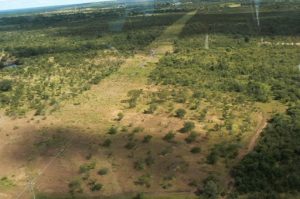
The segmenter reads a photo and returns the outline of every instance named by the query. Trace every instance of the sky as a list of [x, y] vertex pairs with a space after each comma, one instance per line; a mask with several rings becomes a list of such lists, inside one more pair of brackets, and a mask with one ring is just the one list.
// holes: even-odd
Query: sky
[[58, 5], [77, 4], [84, 3], [95, 2], [104, 1], [102, 0], [0, 0], [0, 10], [9, 10], [14, 9], [31, 8], [36, 7], [51, 6]]

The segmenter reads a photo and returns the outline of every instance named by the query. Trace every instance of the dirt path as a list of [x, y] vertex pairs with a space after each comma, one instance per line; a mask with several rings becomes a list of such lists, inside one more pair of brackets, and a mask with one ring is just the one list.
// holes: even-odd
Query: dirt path
[[242, 160], [244, 157], [252, 151], [253, 151], [254, 147], [255, 147], [260, 136], [263, 131], [263, 130], [267, 125], [267, 120], [263, 113], [258, 117], [260, 117], [259, 120], [260, 121], [257, 126], [255, 133], [251, 138], [250, 141], [245, 149], [240, 151], [240, 152], [237, 158], [238, 161]]
[[[259, 122], [256, 128], [255, 134], [252, 136], [247, 146], [241, 150], [240, 151], [235, 161], [234, 165], [238, 164], [246, 155], [253, 151], [257, 143], [260, 136], [264, 129], [267, 125], [267, 119], [263, 112], [259, 116]], [[233, 191], [234, 187], [234, 179], [229, 173], [227, 177], [225, 179], [225, 185], [229, 186], [228, 187], [227, 195], [221, 198], [227, 198], [228, 195]]]
[[[174, 39], [179, 35], [186, 23], [196, 12], [190, 12], [184, 16], [172, 25], [167, 28], [162, 35], [153, 42], [149, 47], [155, 53], [154, 57], [150, 52], [146, 54], [139, 53], [130, 58], [127, 59], [118, 71], [105, 79], [98, 85], [94, 86], [91, 90], [76, 98], [71, 101], [65, 102], [62, 109], [53, 115], [54, 118], [63, 118], [65, 123], [74, 124], [82, 126], [87, 126], [91, 127], [95, 126], [101, 128], [100, 123], [108, 122], [108, 126], [112, 118], [116, 116], [118, 112], [124, 108], [124, 104], [120, 102], [127, 98], [128, 91], [136, 89], [142, 89], [147, 87], [148, 75], [152, 72], [153, 67], [166, 52], [172, 52]], [[78, 102], [81, 104], [79, 105], [72, 105]]]
[[[32, 121], [28, 118], [13, 120], [7, 117], [0, 119], [0, 123], [2, 122], [1, 128], [7, 129], [6, 133], [0, 131], [0, 135], [4, 137], [6, 134], [10, 134], [3, 146], [7, 147], [6, 151], [0, 145], [0, 156], [2, 154], [9, 157], [9, 150], [14, 150], [18, 147], [18, 139], [22, 139], [20, 135], [24, 134], [25, 128], [32, 132], [43, 127], [55, 126], [68, 127], [75, 126], [82, 129], [92, 129], [103, 130], [113, 123], [113, 119], [124, 107], [122, 100], [126, 99], [128, 91], [135, 89], [145, 89], [147, 87], [148, 76], [158, 61], [167, 52], [172, 52], [174, 39], [179, 35], [186, 23], [196, 12], [194, 11], [187, 14], [165, 30], [162, 35], [153, 42], [149, 47], [155, 53], [149, 53], [145, 54], [139, 53], [127, 59], [117, 72], [106, 78], [97, 85], [92, 87], [91, 90], [69, 101], [63, 103], [60, 110], [48, 116], [46, 120]], [[18, 175], [23, 176], [20, 182], [18, 182], [17, 192], [12, 190], [8, 193], [1, 193], [0, 198], [16, 198], [16, 194], [21, 198], [30, 198], [31, 196], [26, 177], [26, 164], [15, 163], [15, 165], [8, 167], [4, 165], [0, 166], [0, 176], [10, 173], [14, 173], [18, 170]], [[36, 188], [40, 186], [41, 182], [40, 178], [51, 179], [53, 183], [58, 184], [49, 177], [47, 168], [53, 167], [59, 165], [58, 157], [63, 154], [59, 154], [45, 162], [41, 163], [38, 170], [41, 171], [34, 181]], [[108, 194], [117, 194], [123, 192], [122, 187], [118, 181], [118, 177], [114, 174], [111, 181], [113, 189]], [[10, 160], [3, 158], [3, 163], [10, 164]], [[68, 148], [64, 148], [62, 153], [66, 152]], [[9, 130], [14, 128], [18, 126], [17, 130]], [[106, 167], [112, 168], [112, 163]], [[58, 171], [57, 175], [60, 175], [61, 171]]]

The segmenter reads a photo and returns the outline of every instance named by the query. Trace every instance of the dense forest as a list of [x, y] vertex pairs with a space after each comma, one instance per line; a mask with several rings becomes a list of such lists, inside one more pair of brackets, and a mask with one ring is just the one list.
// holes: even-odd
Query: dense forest
[[245, 157], [237, 167], [233, 169], [232, 173], [235, 178], [237, 190], [241, 193], [250, 193], [251, 197], [256, 198], [278, 198], [277, 193], [291, 193], [300, 191], [300, 173], [299, 169], [300, 161], [300, 105], [298, 104], [289, 108], [286, 113], [276, 115], [269, 121], [269, 125], [264, 131], [260, 140], [254, 151]]

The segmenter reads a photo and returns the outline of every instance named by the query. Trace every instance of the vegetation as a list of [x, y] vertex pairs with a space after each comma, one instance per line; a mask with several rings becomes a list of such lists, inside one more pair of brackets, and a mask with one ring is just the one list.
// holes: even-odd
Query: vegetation
[[298, 167], [300, 159], [299, 157], [300, 133], [300, 105], [299, 104], [289, 108], [286, 113], [280, 114], [276, 114], [270, 121], [267, 128], [263, 132], [262, 137], [253, 152], [246, 156], [237, 167], [234, 168], [232, 173], [236, 181], [237, 190], [241, 193], [256, 193], [258, 197], [262, 197], [265, 193], [274, 194], [274, 192], [280, 193], [291, 192], [299, 192], [300, 178], [300, 173]]
[[101, 168], [97, 173], [100, 175], [107, 175], [109, 171], [107, 168]]
[[180, 129], [181, 134], [182, 133], [186, 133], [189, 132], [195, 128], [195, 126], [194, 122], [185, 122], [183, 128]]
[[[0, 146], [5, 177], [0, 179], [0, 191], [9, 194], [19, 190], [24, 182], [18, 179], [29, 170], [38, 176], [41, 165], [50, 165], [36, 184], [36, 191], [53, 190], [57, 187], [59, 195], [66, 187], [70, 192], [60, 198], [96, 198], [119, 194], [121, 198], [195, 198], [191, 196], [177, 193], [197, 193], [195, 197], [203, 199], [225, 198], [299, 198], [299, 134], [300, 108], [299, 31], [300, 3], [260, 1], [260, 20], [258, 25], [251, 1], [231, 2], [185, 0], [179, 1], [159, 0], [138, 2], [134, 1], [96, 3], [95, 7], [64, 9], [55, 11], [0, 17], [0, 66], [0, 111], [10, 116], [24, 116], [10, 119], [0, 116], [2, 142]], [[13, 168], [26, 168], [17, 171], [4, 168], [14, 157]], [[44, 178], [51, 180], [40, 185]], [[138, 192], [154, 193], [147, 196]], [[98, 5], [110, 5], [104, 9]], [[79, 169], [74, 176], [74, 167]], [[42, 195], [37, 198], [50, 198]]]
[[184, 109], [177, 109], [175, 113], [175, 116], [179, 118], [183, 118], [185, 116], [186, 112]]
[[[33, 109], [40, 112], [45, 109], [56, 110], [63, 101], [74, 97], [89, 89], [92, 85], [97, 84], [103, 79], [117, 70], [125, 58], [132, 55], [137, 51], [143, 51], [157, 37], [161, 34], [165, 27], [171, 24], [182, 15], [180, 12], [172, 13], [165, 15], [156, 15], [147, 17], [137, 16], [137, 13], [127, 17], [125, 21], [116, 28], [114, 24], [121, 18], [126, 16], [126, 10], [121, 9], [107, 9], [109, 10], [96, 9], [92, 12], [86, 12], [82, 13], [78, 12], [71, 13], [57, 12], [51, 13], [33, 14], [33, 16], [14, 16], [2, 17], [0, 23], [0, 41], [1, 49], [5, 50], [0, 55], [0, 79], [9, 79], [5, 82], [5, 86], [1, 86], [1, 90], [9, 91], [3, 97], [1, 93], [0, 107], [6, 110], [7, 114], [12, 115], [21, 115]], [[7, 97], [12, 100], [2, 99]]]

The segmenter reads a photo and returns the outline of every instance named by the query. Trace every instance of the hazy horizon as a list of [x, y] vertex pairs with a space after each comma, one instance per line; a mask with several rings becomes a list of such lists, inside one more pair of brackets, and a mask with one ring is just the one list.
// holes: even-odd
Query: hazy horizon
[[90, 3], [107, 1], [109, 0], [67, 0], [63, 1], [57, 0], [15, 0], [0, 0], [0, 11], [12, 10], [23, 9], [37, 8], [41, 7], [56, 6], [71, 5], [75, 4]]

